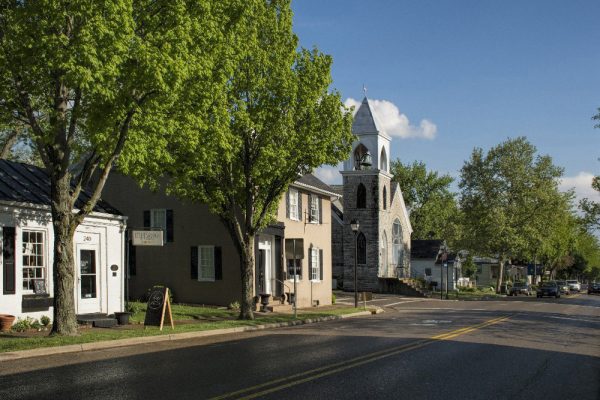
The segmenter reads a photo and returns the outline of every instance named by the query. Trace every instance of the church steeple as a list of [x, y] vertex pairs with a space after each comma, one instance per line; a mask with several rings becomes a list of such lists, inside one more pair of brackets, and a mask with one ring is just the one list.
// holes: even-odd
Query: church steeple
[[[354, 142], [351, 156], [344, 164], [344, 171], [371, 170], [379, 170], [386, 173], [389, 171], [388, 158], [390, 150], [390, 143], [391, 139], [387, 134], [373, 109], [373, 105], [365, 95], [360, 106], [355, 114], [352, 129], [353, 134], [357, 136], [357, 140]], [[360, 159], [369, 153], [372, 165], [368, 167], [361, 165]]]

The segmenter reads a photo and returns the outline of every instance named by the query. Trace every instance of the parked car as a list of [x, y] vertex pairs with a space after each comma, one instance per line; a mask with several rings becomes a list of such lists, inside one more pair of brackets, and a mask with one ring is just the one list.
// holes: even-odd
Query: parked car
[[587, 293], [590, 294], [596, 293], [600, 293], [600, 283], [589, 283], [588, 286]]
[[531, 295], [531, 288], [528, 283], [520, 282], [515, 282], [511, 288], [509, 290], [509, 296], [517, 296], [520, 294], [524, 294], [528, 296]]
[[556, 281], [548, 281], [542, 283], [538, 288], [536, 294], [538, 298], [544, 297], [545, 296], [559, 298], [561, 294], [560, 288]]
[[575, 292], [575, 291], [579, 293], [581, 290], [581, 284], [576, 280], [567, 280], [566, 282], [569, 287], [570, 291]]
[[570, 290], [569, 286], [566, 281], [562, 280], [558, 280], [560, 281], [556, 281], [556, 282], [558, 285], [562, 294], [570, 295]]

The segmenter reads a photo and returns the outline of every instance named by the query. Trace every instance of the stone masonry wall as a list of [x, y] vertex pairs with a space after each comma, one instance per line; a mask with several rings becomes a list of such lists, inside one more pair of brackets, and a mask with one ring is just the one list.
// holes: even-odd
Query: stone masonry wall
[[[357, 291], [377, 291], [379, 286], [378, 281], [379, 251], [379, 188], [378, 173], [372, 174], [344, 175], [344, 191], [343, 195], [344, 209], [344, 220], [343, 237], [346, 244], [344, 248], [344, 261], [343, 290], [354, 290], [355, 237], [350, 227], [351, 219], [358, 219], [360, 226], [359, 231], [365, 235], [367, 247], [366, 264], [357, 264]], [[356, 209], [357, 189], [360, 182], [366, 187], [366, 209]]]

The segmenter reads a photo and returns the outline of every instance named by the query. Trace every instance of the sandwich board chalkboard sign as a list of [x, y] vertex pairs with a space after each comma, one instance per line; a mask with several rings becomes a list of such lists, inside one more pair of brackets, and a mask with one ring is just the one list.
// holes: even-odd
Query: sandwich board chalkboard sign
[[148, 300], [144, 323], [144, 326], [159, 326], [161, 331], [166, 317], [174, 330], [174, 325], [172, 315], [171, 306], [169, 298], [169, 291], [168, 287], [154, 286], [150, 292]]

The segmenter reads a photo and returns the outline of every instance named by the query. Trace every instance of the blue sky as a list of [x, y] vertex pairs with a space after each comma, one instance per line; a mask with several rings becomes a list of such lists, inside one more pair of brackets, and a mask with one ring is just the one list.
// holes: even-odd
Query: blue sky
[[[407, 162], [423, 160], [429, 168], [456, 176], [475, 146], [486, 150], [510, 137], [527, 136], [541, 154], [549, 154], [565, 171], [564, 187], [575, 187], [580, 195], [594, 195], [588, 187], [592, 174], [600, 173], [600, 129], [594, 129], [592, 118], [600, 104], [600, 0], [537, 1], [387, 0], [296, 0], [291, 3], [294, 11], [294, 29], [303, 47], [316, 47], [333, 57], [333, 87], [341, 92], [343, 99], [362, 100], [364, 83], [367, 87], [369, 99], [381, 101], [380, 119], [389, 118], [393, 137], [391, 158]], [[322, 170], [317, 174], [330, 183], [338, 183], [342, 180], [331, 170]]]

